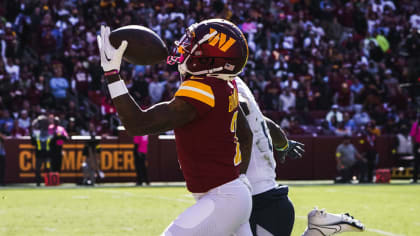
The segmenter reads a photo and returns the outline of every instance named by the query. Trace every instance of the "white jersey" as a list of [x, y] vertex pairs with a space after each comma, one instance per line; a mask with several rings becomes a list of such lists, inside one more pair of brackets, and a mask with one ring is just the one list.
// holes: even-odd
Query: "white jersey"
[[252, 93], [246, 84], [238, 77], [234, 78], [238, 88], [240, 103], [245, 102], [247, 105], [248, 114], [246, 114], [246, 118], [253, 133], [253, 143], [250, 161], [246, 174], [252, 186], [252, 194], [255, 195], [269, 190], [277, 186], [277, 184], [275, 180], [276, 176], [275, 170], [276, 164], [273, 153], [272, 141], [267, 124], [264, 119], [263, 115]]

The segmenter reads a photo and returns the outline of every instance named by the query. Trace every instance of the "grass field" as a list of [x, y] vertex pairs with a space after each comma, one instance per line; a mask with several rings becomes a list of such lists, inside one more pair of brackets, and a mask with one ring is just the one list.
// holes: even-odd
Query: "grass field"
[[[195, 202], [183, 186], [163, 186], [135, 187], [108, 185], [91, 188], [75, 187], [71, 185], [65, 185], [57, 188], [12, 187], [8, 188], [0, 188], [0, 235], [10, 236], [17, 235], [133, 235], [149, 236], [159, 235], [174, 218], [186, 208]], [[395, 184], [385, 185], [354, 185], [308, 184], [293, 182], [291, 186], [289, 195], [295, 205], [296, 217], [293, 236], [300, 236], [306, 226], [306, 213], [315, 206], [326, 208], [331, 212], [349, 212], [362, 221], [367, 227], [367, 231], [363, 233], [348, 233], [343, 235], [353, 235], [420, 236], [420, 185]]]

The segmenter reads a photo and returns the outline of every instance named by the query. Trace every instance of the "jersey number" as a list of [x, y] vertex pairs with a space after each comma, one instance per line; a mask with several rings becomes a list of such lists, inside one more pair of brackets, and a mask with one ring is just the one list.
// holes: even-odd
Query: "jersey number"
[[234, 133], [234, 137], [236, 145], [236, 149], [234, 159], [234, 165], [237, 166], [241, 163], [242, 160], [241, 155], [240, 149], [240, 145], [238, 141], [238, 139], [236, 135], [237, 119], [238, 115], [238, 111], [235, 111], [232, 118], [230, 129], [231, 132]]

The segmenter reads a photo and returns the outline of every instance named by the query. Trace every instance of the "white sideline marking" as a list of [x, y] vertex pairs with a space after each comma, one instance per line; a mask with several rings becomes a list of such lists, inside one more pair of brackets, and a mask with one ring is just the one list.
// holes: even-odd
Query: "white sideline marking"
[[404, 236], [406, 235], [394, 234], [394, 233], [381, 230], [377, 229], [368, 228], [367, 230], [366, 228], [366, 231], [373, 232], [383, 235], [390, 236]]
[[135, 229], [131, 227], [123, 227], [120, 229], [127, 231], [132, 231]]

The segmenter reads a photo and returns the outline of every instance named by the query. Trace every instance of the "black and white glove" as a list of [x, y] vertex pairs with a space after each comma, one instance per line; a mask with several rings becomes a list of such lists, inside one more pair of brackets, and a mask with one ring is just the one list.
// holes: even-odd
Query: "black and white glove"
[[97, 36], [98, 47], [100, 52], [101, 63], [102, 69], [103, 67], [104, 72], [119, 71], [120, 69], [123, 54], [127, 47], [128, 42], [124, 40], [121, 44], [118, 49], [115, 49], [111, 44], [109, 38], [110, 33], [110, 28], [107, 26], [102, 25], [101, 28], [101, 34]]
[[281, 163], [284, 163], [285, 161], [286, 156], [287, 156], [292, 159], [301, 159], [305, 151], [304, 148], [304, 144], [301, 143], [293, 140], [288, 140], [287, 144], [283, 147], [282, 148], [276, 147], [275, 149], [278, 151], [279, 157]]

